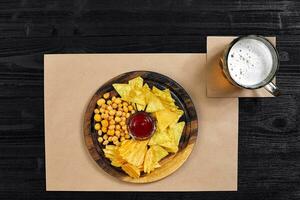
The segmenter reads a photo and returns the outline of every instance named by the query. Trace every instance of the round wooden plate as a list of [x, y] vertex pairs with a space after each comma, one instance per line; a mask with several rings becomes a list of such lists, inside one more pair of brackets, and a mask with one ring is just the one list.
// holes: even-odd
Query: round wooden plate
[[[180, 85], [170, 78], [158, 73], [146, 71], [134, 71], [132, 72], [124, 73], [110, 80], [100, 87], [96, 93], [93, 96], [86, 110], [84, 118], [84, 136], [86, 145], [92, 157], [105, 172], [123, 181], [134, 183], [147, 183], [157, 181], [169, 175], [178, 169], [186, 160], [192, 151], [194, 144], [195, 144], [198, 132], [198, 123], [196, 111], [191, 99], [185, 90]], [[119, 168], [112, 166], [109, 159], [105, 158], [102, 148], [105, 148], [97, 142], [98, 135], [94, 128], [93, 112], [96, 107], [96, 102], [104, 93], [114, 91], [112, 84], [115, 83], [126, 83], [137, 76], [141, 76], [150, 87], [155, 86], [160, 89], [169, 89], [176, 104], [184, 113], [179, 121], [185, 121], [186, 124], [181, 137], [178, 152], [175, 154], [170, 154], [159, 162], [162, 165], [149, 174], [141, 174], [140, 178], [136, 179], [131, 178]]]

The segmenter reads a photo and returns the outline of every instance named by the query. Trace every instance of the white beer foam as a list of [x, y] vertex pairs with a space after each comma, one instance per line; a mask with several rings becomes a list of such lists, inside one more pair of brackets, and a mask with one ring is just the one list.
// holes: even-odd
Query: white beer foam
[[271, 72], [273, 64], [272, 54], [267, 46], [262, 42], [258, 40], [252, 39], [242, 39], [234, 44], [230, 50], [227, 61], [228, 63], [228, 68], [230, 75], [235, 82], [242, 86], [253, 86], [260, 83], [266, 79]]

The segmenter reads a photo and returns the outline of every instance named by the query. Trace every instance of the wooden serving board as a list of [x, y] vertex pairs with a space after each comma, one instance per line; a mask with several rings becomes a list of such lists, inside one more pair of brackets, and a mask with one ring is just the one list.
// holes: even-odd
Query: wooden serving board
[[[132, 72], [124, 73], [110, 80], [100, 87], [98, 90], [93, 96], [89, 103], [85, 113], [83, 129], [84, 133], [85, 143], [91, 156], [104, 171], [113, 176], [123, 181], [134, 183], [147, 183], [157, 181], [168, 176], [179, 168], [186, 160], [192, 151], [198, 134], [198, 123], [197, 114], [193, 102], [187, 93], [180, 85], [170, 78], [158, 73], [146, 71], [134, 71]], [[130, 177], [119, 168], [112, 166], [109, 159], [105, 158], [103, 150], [104, 146], [100, 145], [97, 139], [99, 134], [94, 130], [93, 121], [94, 110], [96, 107], [96, 102], [104, 93], [113, 91], [114, 90], [112, 86], [113, 83], [126, 83], [137, 76], [141, 76], [144, 80], [151, 88], [155, 86], [160, 89], [169, 89], [176, 104], [184, 113], [179, 121], [185, 121], [186, 124], [181, 137], [179, 145], [179, 151], [175, 154], [170, 154], [159, 162], [161, 166], [149, 174], [142, 173], [139, 179], [135, 179]]]

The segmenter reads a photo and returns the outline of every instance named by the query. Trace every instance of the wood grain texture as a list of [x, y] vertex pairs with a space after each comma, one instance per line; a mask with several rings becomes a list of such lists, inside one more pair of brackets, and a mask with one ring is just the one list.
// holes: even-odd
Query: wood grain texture
[[[201, 1], [157, 0], [141, 1], [135, 0], [91, 1], [20, 0], [0, 1], [0, 192], [0, 199], [85, 199], [89, 198], [156, 199], [263, 199], [300, 199], [300, 132], [299, 128], [300, 76], [300, 2], [296, 0], [221, 0]], [[255, 99], [246, 98], [240, 99], [238, 192], [170, 193], [127, 193], [45, 192], [43, 92], [43, 53], [86, 52], [206, 52], [206, 35], [241, 35], [258, 33], [264, 35], [276, 35], [281, 65], [277, 78], [278, 85], [283, 92], [283, 97], [268, 99]]]
[[[111, 79], [100, 87], [91, 99], [88, 105], [84, 116], [83, 131], [86, 146], [91, 156], [99, 166], [106, 172], [112, 176], [126, 182], [135, 183], [148, 183], [160, 180], [170, 175], [178, 169], [187, 159], [192, 151], [196, 141], [198, 133], [198, 120], [195, 107], [191, 99], [185, 90], [176, 82], [170, 78], [159, 73], [147, 71], [134, 71], [125, 73]], [[185, 126], [181, 136], [178, 148], [178, 152], [174, 154], [170, 154], [159, 162], [161, 166], [149, 174], [141, 173], [141, 176], [137, 179], [131, 178], [119, 168], [112, 166], [109, 159], [105, 158], [103, 150], [102, 150], [105, 146], [98, 143], [98, 133], [94, 129], [93, 117], [94, 115], [94, 109], [97, 108], [97, 100], [101, 98], [105, 93], [109, 92], [115, 97], [117, 94], [112, 85], [115, 83], [121, 83], [125, 84], [137, 77], [142, 77], [145, 83], [147, 83], [150, 88], [155, 87], [162, 90], [169, 89], [174, 100], [179, 109], [185, 112], [178, 121], [185, 121]]]

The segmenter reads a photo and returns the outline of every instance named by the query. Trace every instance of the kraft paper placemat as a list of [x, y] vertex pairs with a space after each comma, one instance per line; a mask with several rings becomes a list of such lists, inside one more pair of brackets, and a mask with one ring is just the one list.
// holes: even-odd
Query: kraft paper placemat
[[[44, 76], [45, 90], [45, 132], [46, 176], [46, 190], [51, 191], [230, 191], [237, 191], [238, 122], [238, 100], [231, 98], [218, 99], [206, 97], [205, 76], [206, 54], [62, 54], [60, 55], [45, 55], [44, 61], [45, 65]], [[199, 131], [197, 141], [193, 151], [188, 159], [179, 170], [164, 179], [153, 183], [143, 184], [133, 184], [122, 182], [103, 171], [91, 157], [85, 146], [82, 127], [83, 123], [83, 115], [91, 97], [102, 84], [121, 73], [134, 70], [148, 70], [158, 72], [168, 76], [176, 81], [184, 87], [191, 97], [195, 105], [199, 120]]]
[[[220, 65], [220, 59], [227, 45], [229, 45], [231, 41], [237, 37], [229, 36], [208, 36], [207, 39], [207, 96], [210, 97], [274, 97], [263, 88], [254, 90], [242, 89], [232, 85], [224, 76]], [[276, 46], [276, 37], [267, 37], [272, 44]], [[272, 81], [275, 82], [275, 80]]]

